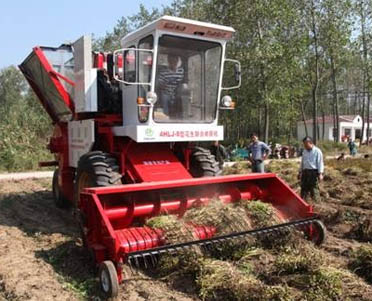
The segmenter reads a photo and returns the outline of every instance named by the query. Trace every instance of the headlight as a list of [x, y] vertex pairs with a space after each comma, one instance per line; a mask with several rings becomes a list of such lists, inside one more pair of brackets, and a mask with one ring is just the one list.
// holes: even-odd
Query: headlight
[[233, 102], [231, 96], [227, 95], [225, 95], [221, 100], [221, 105], [222, 107], [226, 107], [228, 108], [233, 106]]
[[147, 91], [146, 98], [147, 102], [150, 104], [154, 105], [157, 101], [157, 94], [155, 92], [149, 91], [148, 93]]

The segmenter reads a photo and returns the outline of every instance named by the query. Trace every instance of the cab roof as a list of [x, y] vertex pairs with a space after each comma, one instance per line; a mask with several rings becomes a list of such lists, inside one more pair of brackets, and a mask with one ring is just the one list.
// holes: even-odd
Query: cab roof
[[205, 38], [225, 40], [230, 40], [232, 36], [235, 31], [232, 27], [197, 21], [192, 20], [183, 18], [168, 16], [164, 16], [152, 22], [125, 36], [121, 41], [121, 45], [124, 47], [129, 43], [143, 37], [156, 30], [168, 32], [176, 34], [184, 34], [192, 36], [196, 36], [200, 38]]

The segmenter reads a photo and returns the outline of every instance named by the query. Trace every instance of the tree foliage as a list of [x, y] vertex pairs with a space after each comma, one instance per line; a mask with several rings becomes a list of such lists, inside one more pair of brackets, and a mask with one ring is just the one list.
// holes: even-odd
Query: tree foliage
[[[123, 19], [105, 38], [120, 41], [114, 33], [131, 31], [165, 14], [231, 26], [237, 31], [228, 47], [227, 56], [241, 60], [243, 72], [243, 85], [239, 91], [230, 92], [239, 104], [234, 112], [222, 113], [222, 122], [226, 127], [227, 139], [234, 141], [244, 139], [253, 131], [257, 132], [267, 141], [292, 141], [296, 134], [297, 122], [311, 118], [317, 121], [319, 116], [333, 115], [336, 123], [340, 114], [362, 114], [362, 106], [357, 104], [364, 103], [366, 92], [362, 90], [363, 80], [369, 67], [369, 59], [364, 61], [360, 34], [361, 32], [360, 2], [367, 5], [363, 0], [342, 0], [338, 1], [322, 0], [185, 0], [173, 2], [170, 6], [148, 10], [141, 6], [137, 15]], [[315, 123], [313, 127], [307, 129], [309, 133], [323, 139], [330, 134], [324, 132], [324, 125]], [[366, 10], [366, 19], [370, 17]]]
[[[234, 143], [246, 140], [250, 132], [258, 132], [262, 139], [275, 142], [292, 142], [296, 136], [297, 123], [311, 118], [318, 121], [328, 115], [333, 115], [335, 128], [339, 116], [345, 114], [360, 114], [366, 121], [369, 117], [370, 107], [370, 91], [372, 87], [371, 71], [372, 63], [370, 52], [372, 40], [372, 1], [360, 0], [175, 0], [169, 6], [147, 9], [141, 5], [137, 14], [120, 18], [112, 30], [94, 40], [94, 49], [98, 51], [111, 51], [121, 48], [120, 41], [128, 33], [164, 15], [170, 15], [231, 26], [237, 31], [227, 49], [227, 57], [238, 59], [242, 63], [243, 79], [241, 90], [229, 91], [237, 103], [236, 111], [220, 112], [221, 121], [225, 126], [227, 139]], [[4, 157], [5, 148], [12, 148], [4, 141], [18, 141], [17, 132], [21, 132], [25, 127], [37, 129], [35, 138], [29, 131], [27, 139], [46, 139], [45, 133], [47, 118], [18, 70], [13, 66], [0, 70], [0, 134], [0, 159], [11, 161], [9, 153]], [[323, 139], [329, 135], [320, 121], [315, 127], [309, 126], [305, 129], [311, 135], [316, 134], [318, 139]], [[28, 143], [29, 147], [35, 147], [36, 143]]]

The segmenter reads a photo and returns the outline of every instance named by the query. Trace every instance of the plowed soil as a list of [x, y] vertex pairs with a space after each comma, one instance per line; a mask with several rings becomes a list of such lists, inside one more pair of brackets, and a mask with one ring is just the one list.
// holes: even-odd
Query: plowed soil
[[[82, 246], [75, 222], [70, 211], [55, 208], [52, 197], [50, 179], [6, 181], [0, 182], [0, 300], [98, 300], [102, 299], [89, 257]], [[362, 162], [357, 161], [339, 162], [332, 160], [327, 162], [327, 176], [321, 185], [322, 201], [314, 205], [328, 229], [328, 237], [326, 243], [319, 248], [327, 258], [329, 267], [343, 268], [352, 274], [358, 285], [344, 288], [345, 298], [325, 299], [321, 297], [311, 300], [372, 300], [372, 286], [351, 267], [352, 254], [362, 246], [369, 246], [372, 239], [372, 201], [372, 161], [366, 160]], [[131, 271], [128, 279], [121, 285], [120, 300], [200, 300], [200, 289], [190, 277], [170, 274], [162, 277], [143, 271]], [[296, 177], [298, 162], [282, 161], [273, 161], [269, 169], [276, 172], [290, 184], [295, 190], [299, 189]], [[241, 167], [238, 172], [244, 172], [246, 167]]]

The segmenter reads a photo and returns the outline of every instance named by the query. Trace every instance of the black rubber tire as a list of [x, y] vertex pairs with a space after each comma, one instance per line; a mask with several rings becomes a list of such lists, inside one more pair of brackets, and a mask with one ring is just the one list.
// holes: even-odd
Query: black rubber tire
[[86, 223], [86, 218], [84, 214], [80, 209], [79, 200], [79, 196], [82, 189], [88, 187], [104, 187], [122, 184], [121, 180], [122, 176], [119, 172], [119, 166], [115, 157], [111, 154], [100, 151], [93, 151], [84, 155], [79, 159], [74, 186], [74, 204], [75, 208], [74, 213], [81, 235], [83, 246], [87, 248], [87, 243], [86, 236], [87, 232]]
[[79, 160], [75, 180], [75, 194], [74, 201], [77, 208], [78, 206], [78, 197], [80, 192], [79, 181], [83, 175], [89, 178], [88, 180], [89, 184], [83, 187], [104, 187], [116, 185], [121, 184], [121, 180], [122, 176], [119, 172], [119, 166], [116, 158], [111, 154], [100, 151], [94, 151], [83, 155]]
[[97, 274], [98, 270], [98, 266], [96, 260], [95, 252], [93, 248], [89, 248], [88, 251], [88, 255], [89, 261], [91, 265], [93, 273], [96, 274]]
[[320, 245], [326, 240], [327, 232], [325, 225], [319, 220], [315, 220], [312, 224], [313, 228], [312, 229], [312, 235], [311, 239], [314, 244], [318, 246]]
[[53, 199], [56, 206], [56, 207], [64, 209], [69, 208], [71, 205], [70, 201], [63, 195], [58, 183], [59, 171], [58, 167], [54, 172], [53, 174], [52, 187]]
[[220, 175], [222, 171], [219, 167], [219, 164], [209, 150], [201, 147], [194, 147], [194, 148], [191, 154], [190, 163], [190, 171], [193, 177], [199, 177], [216, 176]]
[[119, 291], [119, 286], [116, 269], [112, 261], [103, 261], [99, 266], [98, 276], [99, 276], [100, 285], [101, 289], [107, 298], [113, 298], [117, 296]]

